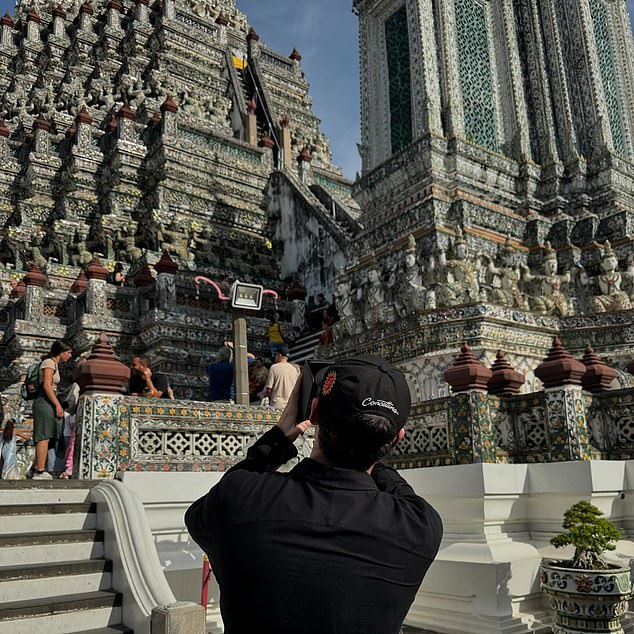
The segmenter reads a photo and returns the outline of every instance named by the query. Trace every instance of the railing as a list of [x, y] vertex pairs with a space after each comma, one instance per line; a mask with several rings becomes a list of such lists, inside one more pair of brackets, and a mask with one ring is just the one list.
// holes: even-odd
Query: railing
[[[559, 394], [552, 391], [502, 398], [479, 392], [471, 394], [463, 393], [414, 405], [407, 424], [405, 437], [386, 460], [398, 468], [437, 466], [469, 462], [533, 463], [577, 459], [631, 459], [634, 455], [634, 389], [591, 394], [567, 387]], [[81, 396], [78, 411], [78, 433], [76, 467], [81, 478], [113, 478], [121, 471], [153, 472], [224, 471], [244, 457], [248, 447], [278, 419], [279, 410], [228, 404], [141, 398], [115, 395], [94, 394]], [[563, 413], [567, 408], [573, 417], [562, 427]], [[306, 455], [310, 449], [310, 439], [306, 439], [301, 454]], [[579, 444], [578, 452], [573, 446], [568, 456], [566, 446]]]

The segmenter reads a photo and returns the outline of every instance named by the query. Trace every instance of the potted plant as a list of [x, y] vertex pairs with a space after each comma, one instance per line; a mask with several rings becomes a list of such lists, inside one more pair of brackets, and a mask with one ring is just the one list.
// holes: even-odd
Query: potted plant
[[621, 538], [621, 531], [603, 516], [599, 509], [586, 501], [580, 501], [565, 511], [563, 527], [567, 532], [553, 538], [550, 543], [557, 548], [573, 545], [575, 550], [572, 560], [543, 560], [541, 567], [541, 588], [551, 599], [551, 604], [556, 613], [552, 629], [555, 634], [571, 634], [597, 632], [624, 633], [619, 621], [626, 608], [626, 602], [633, 595], [629, 567], [622, 567], [604, 561], [601, 556], [604, 551], [615, 549], [617, 540]]

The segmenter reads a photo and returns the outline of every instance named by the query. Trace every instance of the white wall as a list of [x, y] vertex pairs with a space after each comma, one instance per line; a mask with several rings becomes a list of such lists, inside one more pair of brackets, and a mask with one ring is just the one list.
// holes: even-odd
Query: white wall
[[[554, 551], [548, 540], [560, 531], [564, 511], [581, 498], [592, 502], [625, 531], [627, 539], [619, 543], [611, 558], [634, 559], [634, 461], [593, 461], [526, 465], [480, 464], [405, 470], [403, 474], [416, 490], [438, 509], [446, 529], [438, 557], [430, 569], [407, 619], [409, 624], [451, 634], [483, 634], [527, 632], [542, 629], [549, 618], [547, 606], [539, 590], [538, 571], [542, 556], [570, 556], [570, 551]], [[184, 513], [190, 503], [205, 493], [221, 477], [222, 473], [125, 473], [123, 480], [143, 501], [167, 578], [177, 598], [198, 601], [200, 592], [201, 568], [201, 551], [188, 537], [183, 520]]]

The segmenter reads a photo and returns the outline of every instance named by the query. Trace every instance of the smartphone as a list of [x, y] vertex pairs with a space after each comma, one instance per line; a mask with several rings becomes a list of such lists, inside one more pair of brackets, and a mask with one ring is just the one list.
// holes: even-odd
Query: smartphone
[[301, 422], [307, 420], [310, 415], [312, 401], [316, 393], [317, 386], [316, 379], [321, 371], [333, 365], [334, 361], [314, 360], [304, 361], [301, 378], [302, 383], [300, 397], [300, 403], [297, 416], [297, 422]]

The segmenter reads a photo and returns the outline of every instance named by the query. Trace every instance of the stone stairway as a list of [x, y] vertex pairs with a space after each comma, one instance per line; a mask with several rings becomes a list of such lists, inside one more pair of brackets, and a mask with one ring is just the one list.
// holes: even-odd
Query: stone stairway
[[112, 563], [104, 558], [104, 533], [96, 529], [96, 505], [88, 501], [90, 490], [95, 483], [88, 481], [0, 481], [0, 634], [119, 634], [133, 631], [122, 626], [122, 596], [112, 589]]
[[289, 349], [290, 354], [289, 361], [302, 365], [304, 361], [313, 359], [315, 351], [319, 344], [319, 340], [320, 332], [310, 332], [299, 336], [291, 345]]

